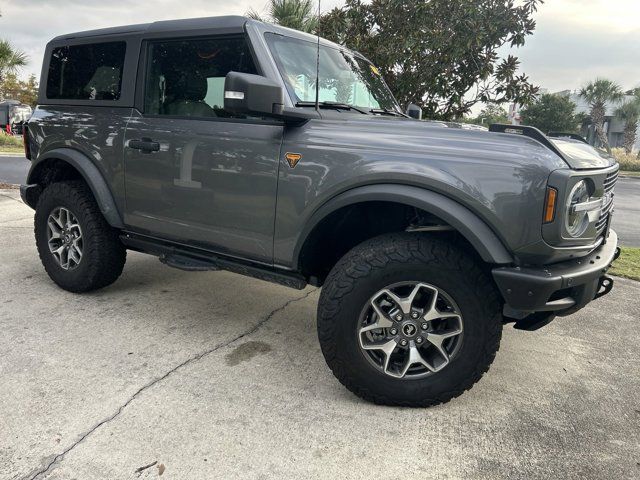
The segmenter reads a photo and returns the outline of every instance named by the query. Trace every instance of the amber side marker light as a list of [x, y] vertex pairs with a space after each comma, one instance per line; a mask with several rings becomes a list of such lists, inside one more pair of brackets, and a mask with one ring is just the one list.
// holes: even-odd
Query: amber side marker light
[[551, 187], [547, 187], [547, 190], [545, 202], [544, 219], [544, 223], [550, 223], [554, 221], [555, 217], [556, 206], [557, 194], [557, 190]]

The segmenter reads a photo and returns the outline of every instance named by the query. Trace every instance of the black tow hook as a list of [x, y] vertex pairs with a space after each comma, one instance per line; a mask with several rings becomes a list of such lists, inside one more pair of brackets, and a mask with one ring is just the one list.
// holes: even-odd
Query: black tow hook
[[621, 253], [621, 249], [620, 247], [616, 247], [616, 250], [614, 256], [613, 261], [617, 260], [620, 257]]
[[614, 284], [614, 280], [610, 277], [605, 275], [605, 276], [601, 277], [599, 281], [597, 292], [594, 298], [594, 300], [606, 295], [612, 290]]

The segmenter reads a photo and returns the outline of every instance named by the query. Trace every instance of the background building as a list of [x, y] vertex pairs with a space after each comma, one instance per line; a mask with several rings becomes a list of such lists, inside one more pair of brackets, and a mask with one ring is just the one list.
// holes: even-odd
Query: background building
[[[625, 123], [615, 115], [615, 111], [624, 103], [632, 99], [632, 95], [626, 95], [622, 100], [615, 102], [608, 102], [606, 106], [604, 129], [607, 133], [609, 143], [612, 148], [623, 147], [623, 139]], [[590, 111], [590, 105], [580, 96], [578, 91], [564, 90], [554, 94], [568, 97], [576, 106], [576, 113], [583, 113], [588, 115]], [[587, 123], [582, 126], [581, 134], [592, 144], [596, 143], [596, 138], [594, 126]], [[640, 150], [640, 124], [639, 126], [634, 147], [635, 152]]]

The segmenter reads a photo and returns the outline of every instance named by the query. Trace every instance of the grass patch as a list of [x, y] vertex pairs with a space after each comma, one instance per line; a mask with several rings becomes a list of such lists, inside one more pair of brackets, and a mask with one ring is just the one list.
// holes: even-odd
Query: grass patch
[[613, 264], [608, 273], [618, 276], [635, 280], [640, 281], [640, 248], [625, 247], [621, 247], [621, 255]]
[[12, 146], [8, 147], [0, 146], [0, 153], [17, 154], [24, 154], [24, 149], [21, 145], [21, 147], [16, 147]]
[[3, 152], [20, 153], [24, 152], [23, 142], [22, 138], [0, 132], [0, 151]]
[[620, 170], [627, 172], [640, 172], [640, 158], [634, 153], [629, 154], [625, 153], [624, 149], [620, 148], [612, 148], [612, 153], [620, 165]]

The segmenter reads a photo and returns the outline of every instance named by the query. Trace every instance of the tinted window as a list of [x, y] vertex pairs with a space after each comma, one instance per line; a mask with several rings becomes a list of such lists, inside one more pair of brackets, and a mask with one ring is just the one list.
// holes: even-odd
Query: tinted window
[[47, 98], [52, 99], [97, 100], [118, 100], [121, 94], [122, 74], [126, 49], [126, 42], [110, 42], [95, 44], [59, 47], [53, 50], [47, 79]]
[[256, 74], [256, 69], [245, 40], [241, 38], [229, 38], [225, 39], [202, 39], [179, 41], [166, 41], [150, 44], [145, 93], [145, 114], [208, 117], [226, 117], [230, 116], [223, 110], [224, 100], [224, 84], [226, 75], [231, 71]]

